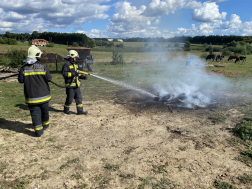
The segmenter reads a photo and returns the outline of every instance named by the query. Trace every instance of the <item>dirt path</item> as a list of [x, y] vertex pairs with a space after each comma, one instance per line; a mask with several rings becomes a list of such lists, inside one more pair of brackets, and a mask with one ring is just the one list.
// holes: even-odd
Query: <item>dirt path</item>
[[[38, 188], [116, 188], [120, 189], [149, 188], [164, 186], [164, 188], [210, 188], [216, 179], [233, 184], [238, 184], [236, 177], [245, 173], [251, 174], [251, 168], [233, 159], [240, 154], [228, 141], [233, 135], [225, 128], [234, 128], [234, 121], [242, 114], [231, 107], [227, 113], [231, 115], [223, 124], [213, 124], [207, 117], [217, 110], [208, 109], [190, 110], [173, 108], [172, 114], [167, 107], [146, 102], [124, 102], [119, 99], [112, 101], [84, 102], [84, 108], [90, 113], [86, 116], [66, 115], [61, 112], [62, 106], [55, 104], [50, 105], [53, 109], [50, 113], [50, 127], [41, 138], [34, 138], [31, 121], [7, 120], [0, 125], [0, 181], [4, 180], [8, 183], [25, 180], [29, 181], [25, 188], [31, 189]], [[235, 185], [239, 188], [248, 188], [248, 186]], [[76, 112], [74, 104], [70, 109]]]

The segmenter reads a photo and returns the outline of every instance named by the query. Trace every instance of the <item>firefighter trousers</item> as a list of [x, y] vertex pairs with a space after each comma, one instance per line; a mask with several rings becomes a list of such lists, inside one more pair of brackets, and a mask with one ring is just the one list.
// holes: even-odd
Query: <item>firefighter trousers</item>
[[65, 106], [69, 107], [71, 104], [73, 100], [74, 99], [76, 103], [76, 105], [78, 105], [82, 104], [82, 97], [80, 89], [80, 87], [76, 87], [78, 88], [66, 88], [66, 93], [67, 97], [65, 102]]
[[46, 102], [46, 103], [35, 105], [28, 105], [30, 112], [36, 136], [40, 137], [43, 133], [43, 130], [47, 129], [49, 126], [49, 102]]

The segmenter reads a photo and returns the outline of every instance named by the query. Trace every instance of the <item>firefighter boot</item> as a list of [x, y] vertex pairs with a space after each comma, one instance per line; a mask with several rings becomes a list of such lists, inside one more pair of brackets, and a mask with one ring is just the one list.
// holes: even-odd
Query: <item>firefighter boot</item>
[[64, 113], [67, 114], [71, 114], [70, 110], [69, 112], [70, 106], [66, 105], [65, 105], [64, 108]]
[[43, 129], [44, 130], [46, 130], [49, 126], [49, 120], [48, 122], [44, 122], [42, 123]]
[[79, 107], [79, 104], [77, 107], [77, 115], [87, 115], [89, 113], [87, 111], [83, 111], [83, 107]]
[[36, 137], [40, 137], [43, 133], [43, 127], [39, 127], [41, 128], [35, 128], [35, 133]]

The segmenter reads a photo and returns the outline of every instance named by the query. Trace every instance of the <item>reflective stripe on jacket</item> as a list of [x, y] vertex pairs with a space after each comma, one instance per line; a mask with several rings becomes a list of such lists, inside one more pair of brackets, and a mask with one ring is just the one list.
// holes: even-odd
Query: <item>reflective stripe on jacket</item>
[[24, 88], [25, 100], [27, 104], [33, 104], [31, 105], [41, 104], [47, 102], [51, 99], [50, 91], [50, 87], [49, 86], [48, 81], [51, 81], [52, 77], [49, 71], [49, 69], [38, 61], [36, 63], [32, 64], [27, 64], [21, 67], [19, 73], [18, 80], [20, 83], [24, 83]]
[[[76, 72], [78, 68], [78, 64], [75, 64], [77, 63], [70, 61], [69, 58], [63, 66], [62, 69], [62, 74], [65, 80], [65, 85], [68, 86], [73, 87], [71, 88], [80, 87], [79, 74], [76, 76], [72, 73], [75, 73]], [[75, 80], [74, 78], [75, 76]]]

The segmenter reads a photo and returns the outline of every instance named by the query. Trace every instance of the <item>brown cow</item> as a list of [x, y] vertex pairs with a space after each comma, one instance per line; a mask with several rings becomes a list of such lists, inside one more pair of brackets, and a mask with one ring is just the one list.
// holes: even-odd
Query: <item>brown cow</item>
[[234, 56], [230, 56], [228, 59], [228, 62], [230, 60], [239, 58], [238, 55], [232, 55]]

